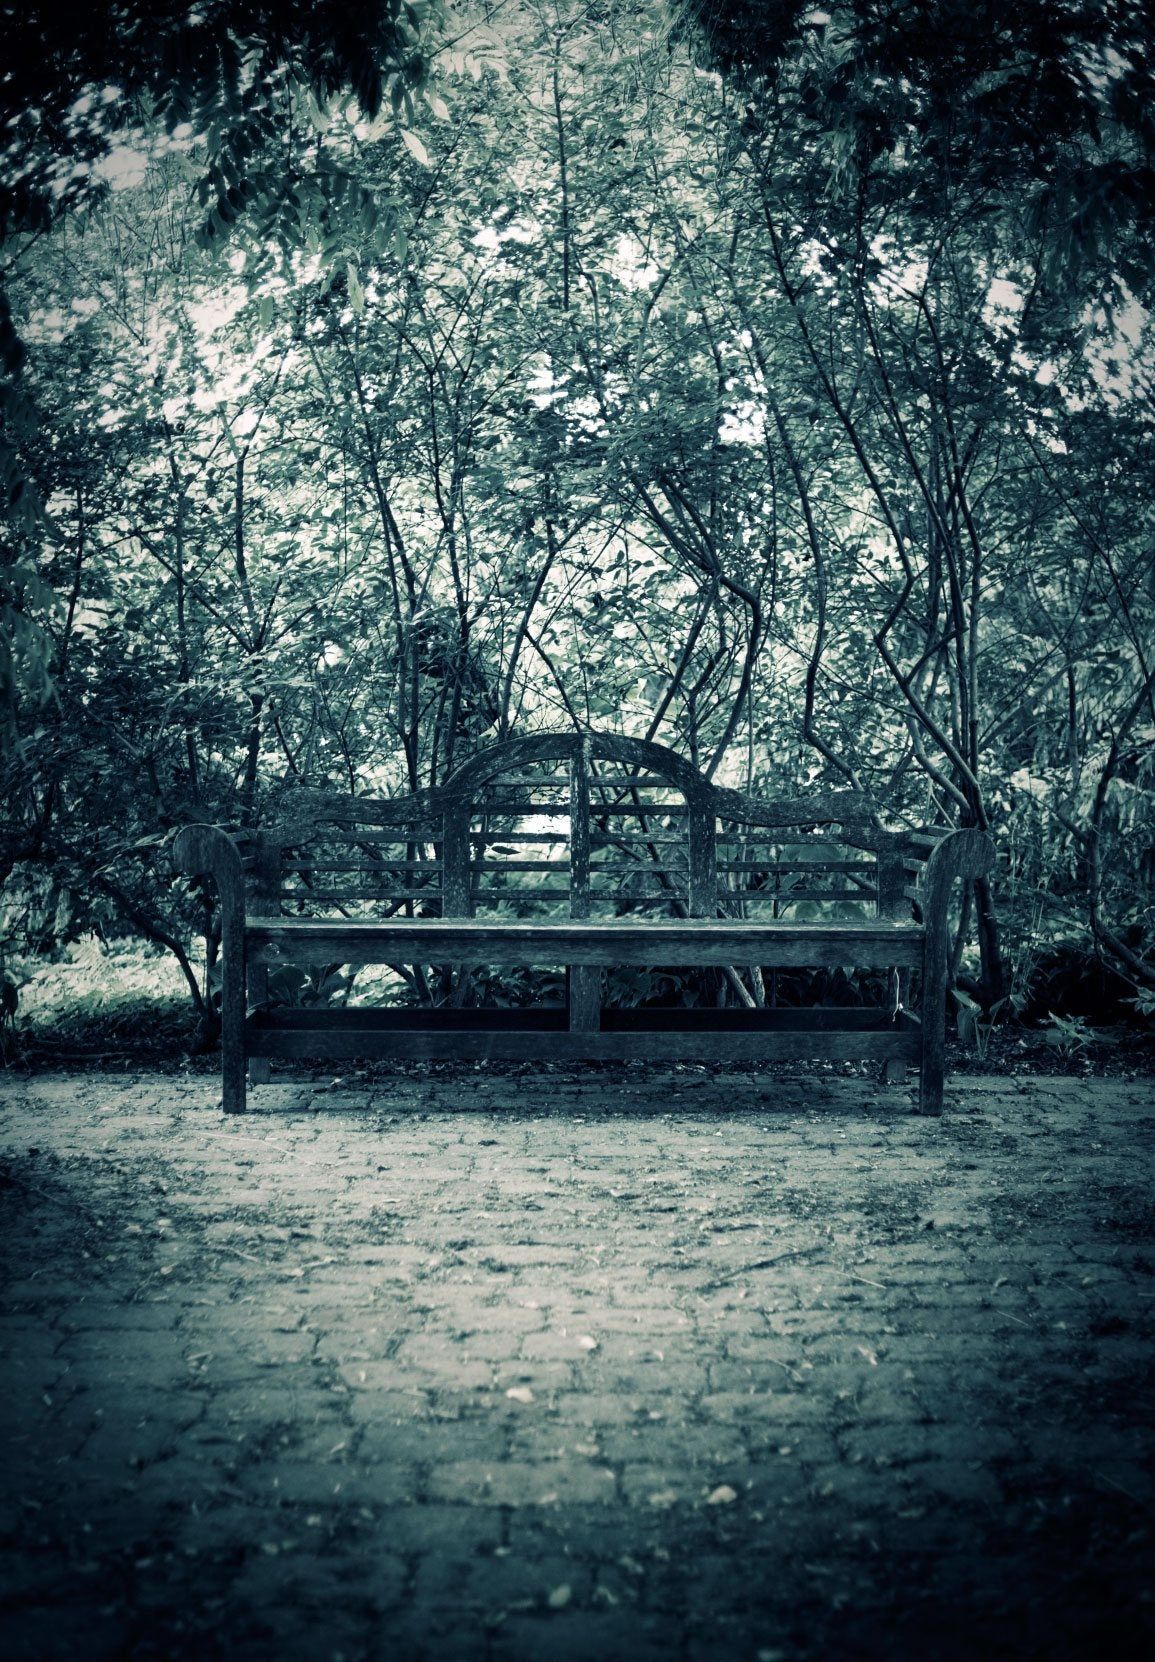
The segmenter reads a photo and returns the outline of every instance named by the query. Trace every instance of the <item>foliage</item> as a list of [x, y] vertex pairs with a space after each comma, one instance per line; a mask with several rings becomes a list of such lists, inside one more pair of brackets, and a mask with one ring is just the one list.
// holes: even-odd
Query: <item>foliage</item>
[[1048, 1042], [1053, 1043], [1063, 1057], [1068, 1058], [1081, 1054], [1093, 1041], [1094, 1036], [1090, 1030], [1084, 1017], [1062, 1017], [1051, 1013], [1049, 1017], [1050, 1027], [1046, 1035]]
[[128, 939], [109, 943], [92, 934], [79, 938], [53, 960], [37, 955], [13, 957], [0, 978], [0, 1057], [14, 1062], [37, 1055], [96, 1057], [153, 1050], [170, 1061], [188, 1052], [195, 1038], [186, 989], [180, 970], [170, 955]]
[[979, 1061], [984, 1061], [988, 1054], [991, 1038], [997, 1021], [1010, 1000], [1005, 997], [995, 1002], [987, 1011], [962, 988], [957, 986], [951, 990], [956, 1008], [956, 1021], [960, 1042], [972, 1049]]
[[1150, 232], [1155, 215], [1155, 76], [1151, 9], [1139, 0], [1022, 1], [1011, 10], [994, 0], [848, 0], [820, 9], [789, 0], [681, 0], [674, 13], [701, 55], [743, 83], [756, 122], [762, 97], [790, 85], [798, 101], [798, 117], [825, 138], [831, 183], [848, 198], [873, 177], [889, 180], [889, 194], [906, 211], [941, 219], [943, 203], [934, 186], [945, 164], [981, 187], [987, 219], [1016, 220], [1043, 245], [1048, 279], [1069, 279], [1075, 293], [1097, 263], [1111, 282], [1139, 290], [1152, 276]]
[[[281, 146], [287, 116], [303, 107], [324, 130], [323, 112], [330, 101], [349, 90], [368, 119], [376, 118], [388, 92], [396, 111], [426, 73], [422, 31], [435, 7], [427, 0], [349, 0], [320, 5], [311, 0], [213, 0], [188, 10], [151, 0], [95, 0], [63, 30], [58, 7], [32, 0], [6, 18], [4, 71], [0, 78], [0, 115], [4, 140], [5, 179], [0, 191], [0, 239], [47, 231], [61, 214], [102, 196], [108, 179], [107, 163], [117, 137], [147, 117], [205, 145], [205, 181], [224, 225], [263, 193], [283, 196], [290, 165]], [[280, 188], [254, 180], [254, 160], [281, 170]]]
[[[363, 231], [392, 235], [394, 219], [360, 188], [325, 139], [346, 94], [370, 121], [377, 119], [387, 93], [394, 112], [413, 117], [412, 95], [426, 79], [425, 36], [440, 14], [439, 0], [355, 0], [319, 5], [312, 0], [213, 0], [189, 11], [148, 0], [97, 0], [62, 28], [59, 8], [34, 1], [7, 15], [0, 85], [0, 285], [19, 273], [63, 216], [99, 206], [131, 157], [123, 139], [151, 133], [184, 157], [197, 147], [196, 192], [204, 215], [195, 235], [206, 247], [224, 241], [243, 223], [252, 247], [288, 258], [305, 244], [338, 254], [346, 240], [334, 225], [339, 214], [356, 213]], [[8, 294], [0, 287], [0, 727], [0, 755], [14, 743], [16, 703], [42, 707], [51, 692], [51, 654], [31, 548], [56, 533], [20, 455], [36, 416], [21, 379], [27, 347], [13, 323]]]
[[[19, 700], [0, 853], [13, 929], [52, 947], [90, 929], [135, 931], [182, 959], [189, 996], [211, 1005], [212, 924], [203, 901], [164, 876], [166, 837], [190, 818], [254, 826], [301, 782], [385, 793], [435, 783], [482, 743], [516, 729], [594, 724], [670, 742], [719, 779], [772, 792], [849, 781], [873, 793], [887, 822], [990, 825], [1005, 859], [994, 895], [980, 885], [960, 921], [955, 987], [977, 1026], [1025, 1002], [1038, 954], [1082, 938], [1140, 999], [1153, 986], [1150, 835], [1155, 762], [1152, 399], [1145, 26], [1137, 7], [1072, 3], [1050, 30], [1035, 3], [997, 17], [986, 6], [697, 7], [692, 29], [634, 0], [563, 0], [550, 11], [527, 4], [459, 10], [420, 62], [427, 113], [413, 131], [404, 92], [418, 73], [410, 8], [346, 8], [355, 30], [396, 22], [406, 40], [374, 52], [402, 119], [374, 117], [383, 83], [358, 85], [358, 53], [325, 7], [295, 9], [235, 57], [198, 50], [173, 74], [159, 39], [108, 118], [90, 104], [73, 130], [72, 48], [60, 47], [54, 145], [26, 134], [26, 203], [54, 177], [45, 157], [89, 153], [91, 169], [36, 231], [18, 236], [9, 337], [30, 351], [21, 376], [41, 419], [8, 434], [54, 530], [19, 529], [3, 568], [14, 646], [3, 691]], [[208, 982], [183, 946], [192, 925], [209, 931]], [[242, 39], [224, 5], [201, 8], [206, 28]]]

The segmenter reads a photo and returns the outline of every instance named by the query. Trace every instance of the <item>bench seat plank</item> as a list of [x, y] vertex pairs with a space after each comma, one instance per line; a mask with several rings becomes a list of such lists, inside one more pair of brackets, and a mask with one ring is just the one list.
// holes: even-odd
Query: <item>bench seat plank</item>
[[922, 961], [923, 933], [921, 926], [884, 919], [861, 923], [792, 921], [777, 919], [710, 919], [660, 920], [638, 924], [627, 918], [586, 920], [392, 919], [379, 921], [248, 918], [244, 929], [249, 963], [291, 962], [298, 958], [355, 964], [469, 962], [473, 963], [722, 966], [751, 962], [779, 967], [914, 967]]

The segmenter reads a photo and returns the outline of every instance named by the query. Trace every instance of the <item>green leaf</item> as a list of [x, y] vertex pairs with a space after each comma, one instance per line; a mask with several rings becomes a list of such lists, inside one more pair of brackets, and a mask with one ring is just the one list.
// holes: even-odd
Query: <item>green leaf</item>
[[349, 260], [346, 265], [347, 288], [351, 309], [356, 317], [362, 316], [365, 308], [365, 294], [355, 263]]
[[432, 166], [431, 159], [422, 140], [415, 133], [403, 127], [400, 131], [400, 136], [408, 151], [421, 166], [428, 168]]

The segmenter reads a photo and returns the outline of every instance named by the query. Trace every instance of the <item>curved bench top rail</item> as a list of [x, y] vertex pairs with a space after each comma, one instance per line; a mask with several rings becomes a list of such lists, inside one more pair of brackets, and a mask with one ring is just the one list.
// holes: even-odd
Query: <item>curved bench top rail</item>
[[[541, 733], [496, 743], [477, 753], [441, 784], [390, 800], [300, 789], [284, 799], [285, 820], [275, 828], [282, 841], [290, 845], [317, 837], [319, 824], [357, 824], [404, 830], [430, 826], [466, 805], [484, 801], [485, 788], [506, 773], [545, 762], [574, 761], [586, 744], [590, 762], [608, 761], [658, 777], [680, 791], [689, 807], [722, 820], [771, 829], [800, 828], [830, 824], [857, 829], [863, 847], [894, 842], [893, 834], [876, 831], [870, 800], [860, 793], [840, 790], [821, 791], [794, 798], [763, 799], [711, 783], [695, 767], [671, 749], [649, 742], [608, 733]], [[534, 812], [534, 788], [513, 783], [502, 791], [502, 812]], [[630, 786], [615, 783], [614, 792], [624, 801]], [[590, 802], [590, 815], [596, 819], [601, 804]], [[656, 817], [662, 813], [661, 803], [649, 808]]]

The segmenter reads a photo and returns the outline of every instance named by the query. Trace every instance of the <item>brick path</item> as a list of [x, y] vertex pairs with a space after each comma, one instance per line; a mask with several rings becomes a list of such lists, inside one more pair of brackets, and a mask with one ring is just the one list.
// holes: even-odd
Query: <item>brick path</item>
[[439, 1072], [374, 1085], [270, 1087], [243, 1121], [221, 1119], [212, 1081], [145, 1076], [0, 1080], [0, 1213], [6, 1284], [0, 1327], [0, 1415], [11, 1453], [0, 1486], [0, 1650], [10, 1658], [457, 1658], [801, 1659], [1139, 1656], [1155, 1654], [1153, 1096], [1150, 1081], [955, 1081], [942, 1122], [911, 1118], [907, 1091], [832, 1076], [786, 1082], [686, 1070]]

